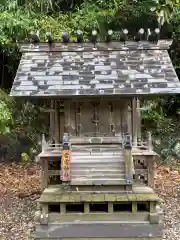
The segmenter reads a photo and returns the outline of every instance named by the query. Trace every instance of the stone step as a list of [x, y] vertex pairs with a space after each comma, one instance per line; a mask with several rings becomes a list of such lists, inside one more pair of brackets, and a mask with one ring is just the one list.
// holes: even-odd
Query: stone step
[[121, 145], [112, 143], [113, 144], [72, 144], [71, 147], [73, 149], [89, 148], [98, 148], [105, 149], [103, 148], [108, 149], [113, 149], [111, 148], [115, 149], [113, 148], [120, 150], [118, 151], [122, 151], [123, 150]]
[[107, 163], [97, 162], [85, 162], [87, 163], [81, 162], [71, 162], [71, 169], [74, 170], [78, 170], [76, 169], [82, 170], [87, 169], [91, 169], [108, 170], [117, 170], [115, 169], [120, 170], [125, 169], [125, 162], [116, 162], [111, 163], [105, 162]]
[[72, 151], [71, 154], [72, 157], [81, 157], [88, 158], [88, 156], [91, 157], [93, 156], [94, 158], [95, 156], [103, 158], [104, 157], [124, 157], [124, 154], [120, 151], [113, 151], [115, 152], [109, 151], [109, 152], [104, 150], [102, 151], [83, 151], [83, 150], [80, 152], [76, 152]]
[[127, 184], [124, 178], [72, 178], [71, 183], [71, 185], [77, 185], [75, 186], [86, 185], [133, 185], [131, 184]]
[[80, 174], [75, 174], [71, 172], [71, 176], [73, 179], [76, 178], [80, 178], [84, 179], [89, 178], [100, 178], [98, 179], [105, 178], [111, 179], [118, 178], [116, 179], [120, 178], [124, 179], [125, 177], [125, 173], [121, 174], [120, 174], [104, 173], [106, 174], [100, 173], [87, 172]]
[[102, 157], [103, 158], [99, 157], [90, 157], [84, 158], [86, 157], [82, 158], [84, 157], [81, 158], [77, 157], [72, 157], [71, 160], [71, 164], [74, 163], [99, 163], [103, 164], [108, 163], [117, 163], [124, 162], [124, 159], [122, 158], [116, 158], [118, 157], [114, 158]]
[[[118, 191], [122, 191], [126, 192], [126, 185], [124, 184], [120, 185], [122, 184], [114, 185], [84, 185], [80, 184], [82, 185], [71, 185], [70, 188], [73, 192], [73, 190], [76, 191], [84, 191], [82, 192], [86, 193], [86, 191], [97, 192], [105, 191], [107, 192], [112, 191], [112, 193], [114, 193]], [[130, 187], [129, 185], [128, 187]], [[132, 188], [132, 185], [131, 186]]]
[[122, 169], [101, 169], [91, 168], [77, 169], [73, 169], [75, 168], [71, 169], [71, 174], [78, 175], [78, 174], [80, 175], [85, 173], [87, 174], [91, 173], [102, 174], [123, 174], [125, 173], [125, 169], [124, 168]]

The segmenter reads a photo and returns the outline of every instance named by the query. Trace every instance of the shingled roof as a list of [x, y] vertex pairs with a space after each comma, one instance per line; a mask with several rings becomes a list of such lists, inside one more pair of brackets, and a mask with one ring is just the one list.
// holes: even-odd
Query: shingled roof
[[152, 44], [146, 43], [139, 45], [132, 45], [125, 46], [120, 43], [112, 43], [111, 46], [104, 43], [98, 44], [95, 50], [90, 42], [82, 44], [72, 43], [65, 45], [62, 43], [58, 43], [52, 46], [45, 44], [27, 45], [21, 46], [22, 56], [10, 94], [12, 96], [42, 96], [46, 97], [59, 96], [63, 97], [67, 96], [98, 95], [128, 95], [167, 94], [180, 93], [180, 83], [174, 69], [167, 51], [167, 45], [165, 49], [162, 44], [158, 46]]

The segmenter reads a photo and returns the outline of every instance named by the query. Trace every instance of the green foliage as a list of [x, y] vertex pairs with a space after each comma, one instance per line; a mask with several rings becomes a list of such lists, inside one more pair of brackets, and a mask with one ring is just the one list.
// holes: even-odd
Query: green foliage
[[0, 134], [4, 135], [10, 133], [10, 131], [12, 124], [12, 114], [6, 103], [4, 101], [0, 100]]
[[0, 90], [1, 94], [0, 105], [0, 142], [1, 148], [3, 145], [3, 150], [6, 155], [11, 158], [17, 157], [22, 159], [24, 155], [21, 155], [22, 152], [26, 153], [30, 157], [34, 156], [38, 151], [39, 153], [41, 145], [37, 143], [40, 141], [41, 134], [47, 132], [48, 120], [46, 113], [40, 108], [32, 103], [16, 99], [16, 101], [9, 97], [4, 91]]
[[1, 1], [0, 6], [0, 42], [4, 44], [22, 40], [26, 37], [31, 30], [39, 30], [43, 38], [46, 31], [51, 31], [56, 38], [60, 38], [61, 31], [65, 30], [73, 36], [75, 31], [78, 29], [82, 29], [87, 36], [89, 31], [95, 28], [102, 32], [106, 30], [110, 27], [119, 30], [124, 26], [137, 30], [136, 28], [141, 27], [145, 24], [146, 26], [154, 26], [159, 24], [162, 25], [166, 22], [173, 21], [178, 15], [178, 4], [179, 0], [168, 0], [157, 3], [157, 1], [151, 0], [128, 1], [126, 0], [108, 0], [104, 1], [100, 0], [95, 1], [93, 0], [85, 1], [81, 4], [75, 6], [74, 11], [66, 13], [62, 13], [63, 5], [66, 1], [64, 0], [59, 1], [47, 0], [41, 0], [21, 1], [10, 0], [6, 1]]
[[160, 25], [164, 25], [165, 22], [169, 23], [174, 18], [177, 13], [177, 9], [179, 8], [180, 4], [179, 0], [158, 0], [155, 6], [151, 8], [151, 11], [155, 11], [158, 17], [158, 21]]
[[180, 132], [179, 134], [180, 123], [177, 117], [171, 116], [167, 116], [165, 109], [164, 111], [165, 104], [167, 100], [166, 98], [158, 98], [154, 101], [152, 101], [145, 103], [145, 107], [148, 103], [148, 107], [142, 112], [142, 117], [143, 129], [145, 132], [150, 130], [153, 134], [155, 150], [161, 157], [162, 161], [169, 161], [175, 159], [175, 160], [179, 159], [180, 155]]
[[27, 153], [23, 152], [22, 154], [21, 152], [21, 161], [24, 165], [25, 164], [29, 163], [30, 159], [29, 155]]

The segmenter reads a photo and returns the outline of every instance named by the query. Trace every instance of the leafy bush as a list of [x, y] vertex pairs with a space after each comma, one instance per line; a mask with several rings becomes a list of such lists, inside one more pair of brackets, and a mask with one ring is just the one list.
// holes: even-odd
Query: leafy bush
[[156, 101], [151, 101], [147, 103], [149, 107], [142, 112], [142, 118], [143, 130], [144, 132], [149, 131], [151, 131], [153, 135], [155, 151], [161, 156], [161, 160], [166, 162], [169, 161], [176, 160], [180, 158], [180, 133], [179, 131], [180, 127], [180, 123], [178, 119], [178, 117], [172, 116], [167, 116], [166, 111], [165, 113], [164, 107], [167, 106], [162, 104], [162, 103], [167, 104], [166, 102], [166, 98], [157, 98]]
[[12, 125], [12, 114], [9, 109], [7, 105], [4, 101], [0, 100], [0, 134], [4, 135], [10, 133], [10, 129]]
[[[42, 109], [32, 103], [20, 100], [14, 100], [5, 93], [6, 92], [1, 91], [0, 110], [1, 111], [0, 118], [0, 155], [12, 159], [18, 159], [16, 160], [22, 159], [22, 153], [26, 153], [30, 158], [37, 154], [40, 150], [41, 146], [38, 143], [41, 137], [41, 134], [47, 132], [46, 127], [47, 129], [48, 123], [47, 125], [45, 114]], [[2, 95], [4, 96], [2, 99]]]

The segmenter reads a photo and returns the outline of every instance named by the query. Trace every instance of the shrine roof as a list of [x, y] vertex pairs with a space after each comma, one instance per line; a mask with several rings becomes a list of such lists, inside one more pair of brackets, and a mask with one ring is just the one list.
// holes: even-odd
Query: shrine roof
[[75, 43], [71, 43], [65, 44], [61, 43], [57, 43], [53, 45], [48, 45], [48, 43], [32, 44], [26, 44], [21, 46], [22, 56], [10, 94], [11, 96], [48, 97], [59, 96], [63, 97], [70, 96], [83, 96], [130, 95], [136, 95], [173, 94], [180, 93], [180, 83], [167, 51], [167, 42], [162, 42], [157, 45], [148, 42], [140, 43], [128, 43], [125, 45], [119, 42], [115, 42], [108, 45], [104, 43], [98, 43], [94, 49], [92, 43], [85, 43], [81, 44]]

